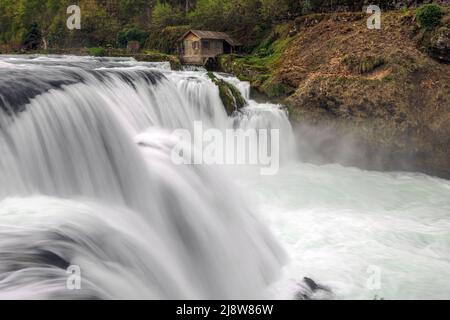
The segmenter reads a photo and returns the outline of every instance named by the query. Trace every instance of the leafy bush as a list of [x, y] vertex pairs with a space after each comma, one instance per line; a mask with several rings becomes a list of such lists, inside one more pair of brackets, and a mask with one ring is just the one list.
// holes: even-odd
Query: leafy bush
[[416, 17], [418, 21], [421, 26], [427, 29], [432, 29], [439, 25], [441, 21], [442, 16], [444, 15], [444, 11], [443, 10], [439, 5], [433, 4], [426, 4], [417, 9], [416, 13]]
[[261, 0], [261, 14], [264, 20], [267, 21], [275, 22], [280, 21], [285, 18], [289, 10], [289, 5], [287, 1], [285, 0]]
[[127, 45], [129, 41], [138, 41], [142, 47], [147, 37], [147, 33], [146, 32], [135, 27], [131, 28], [122, 30], [118, 35], [117, 37], [117, 41], [120, 48], [125, 48]]
[[22, 42], [23, 46], [27, 49], [35, 50], [39, 48], [42, 40], [42, 35], [40, 30], [37, 24], [33, 23], [30, 27]]
[[304, 2], [302, 6], [302, 14], [305, 15], [309, 14], [313, 12], [313, 6], [309, 0], [308, 0], [304, 1]]
[[192, 27], [188, 26], [170, 26], [165, 28], [159, 32], [151, 32], [146, 42], [145, 47], [147, 49], [155, 50], [169, 54], [175, 54], [177, 51], [177, 45], [179, 40], [181, 36], [187, 32]]
[[260, 45], [256, 50], [257, 55], [261, 57], [265, 57], [274, 53], [274, 51], [272, 47], [273, 43], [277, 40], [279, 35], [275, 33], [271, 33], [266, 39], [262, 41]]
[[172, 26], [182, 24], [184, 23], [184, 17], [182, 12], [179, 7], [175, 6], [171, 6], [170, 4], [158, 1], [153, 10], [152, 15], [152, 25], [158, 29], [162, 29], [168, 26]]
[[106, 55], [106, 50], [104, 48], [100, 47], [93, 47], [88, 49], [90, 55], [98, 57], [101, 57]]
[[194, 27], [199, 29], [222, 30], [226, 27], [228, 23], [227, 19], [226, 0], [198, 0], [197, 2], [196, 9], [188, 14], [189, 22]]

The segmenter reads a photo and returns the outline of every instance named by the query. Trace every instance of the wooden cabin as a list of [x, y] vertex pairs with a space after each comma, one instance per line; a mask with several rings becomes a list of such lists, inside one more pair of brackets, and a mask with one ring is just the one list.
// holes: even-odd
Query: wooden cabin
[[242, 45], [233, 39], [227, 34], [223, 32], [219, 32], [195, 30], [188, 30], [180, 39], [180, 61], [185, 64], [200, 65], [205, 66], [208, 62], [208, 60], [216, 58], [218, 55], [237, 52], [241, 47]]

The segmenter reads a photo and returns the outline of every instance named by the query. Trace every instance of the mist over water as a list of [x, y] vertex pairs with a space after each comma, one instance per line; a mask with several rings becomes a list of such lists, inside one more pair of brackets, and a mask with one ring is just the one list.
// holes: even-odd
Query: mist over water
[[[235, 85], [248, 101], [248, 106], [231, 117], [227, 116], [217, 88], [202, 70], [173, 71], [165, 64], [141, 63], [134, 60], [63, 56], [38, 57], [0, 56], [0, 272], [0, 298], [207, 299], [293, 298], [299, 289], [298, 285], [305, 275], [332, 289], [334, 298], [446, 298], [450, 296], [450, 182], [417, 174], [369, 172], [335, 165], [318, 166], [297, 161], [293, 130], [282, 106], [251, 101], [249, 84], [225, 75], [216, 75]], [[280, 129], [282, 169], [274, 176], [261, 176], [257, 167], [231, 167], [172, 164], [170, 153], [176, 143], [170, 132], [180, 128], [193, 130], [194, 121], [201, 121], [206, 128], [231, 129]], [[67, 290], [67, 269], [70, 265], [81, 267], [82, 290]], [[367, 288], [368, 266], [377, 266], [381, 272], [381, 287], [376, 290]]]

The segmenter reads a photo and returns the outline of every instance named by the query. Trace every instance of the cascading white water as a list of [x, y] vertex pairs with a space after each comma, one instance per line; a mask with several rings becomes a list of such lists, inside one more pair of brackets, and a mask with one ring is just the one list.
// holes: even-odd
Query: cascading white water
[[[368, 172], [336, 165], [318, 166], [296, 162], [292, 129], [282, 106], [251, 101], [249, 84], [221, 73], [216, 76], [236, 86], [247, 100], [248, 106], [232, 117], [227, 117], [216, 87], [203, 70], [171, 71], [167, 64], [139, 63], [131, 59], [107, 59], [65, 56], [42, 57], [0, 56], [0, 298], [176, 298], [293, 298], [299, 290], [299, 282], [307, 276], [330, 288], [332, 293], [325, 298], [450, 298], [450, 182], [420, 174]], [[177, 128], [192, 130], [195, 120], [201, 120], [205, 127], [224, 129], [280, 129], [282, 167], [276, 176], [262, 176], [247, 166], [237, 171], [203, 165], [176, 166], [171, 162], [170, 153], [177, 141], [170, 133]], [[67, 290], [67, 269], [70, 265], [81, 266], [82, 290]], [[276, 238], [276, 242], [260, 221], [267, 223]], [[285, 250], [291, 259], [286, 268], [280, 268], [286, 260]]]
[[[57, 77], [49, 85], [39, 73], [45, 71], [40, 63], [49, 61], [41, 57], [37, 61], [6, 58], [6, 63], [19, 63], [9, 85], [4, 83], [3, 92], [9, 92], [21, 74], [36, 79], [33, 94], [24, 106], [16, 105], [16, 95], [2, 95], [4, 110], [24, 110], [15, 114], [3, 114], [0, 148], [2, 155], [0, 159], [0, 240], [0, 297], [17, 298], [93, 297], [102, 298], [245, 298], [268, 297], [267, 285], [275, 279], [285, 256], [271, 236], [252, 214], [244, 201], [224, 176], [208, 167], [175, 166], [170, 160], [170, 150], [175, 142], [164, 129], [189, 128], [194, 120], [203, 120], [212, 126], [225, 127], [231, 124], [219, 99], [217, 88], [204, 77], [173, 80], [171, 75], [140, 65], [125, 68], [110, 61], [103, 67], [82, 58], [83, 66], [64, 65], [65, 59], [54, 67]], [[83, 271], [84, 290], [72, 292], [66, 289], [66, 268], [70, 265], [78, 265]], [[132, 138], [147, 128], [153, 129], [145, 134], [146, 143], [139, 149]]]

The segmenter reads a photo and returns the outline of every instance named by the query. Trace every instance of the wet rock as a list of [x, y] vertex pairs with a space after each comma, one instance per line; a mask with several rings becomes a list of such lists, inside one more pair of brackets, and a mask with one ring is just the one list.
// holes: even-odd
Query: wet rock
[[436, 33], [431, 39], [429, 47], [429, 52], [432, 57], [438, 60], [443, 62], [450, 63], [450, 27], [442, 27], [436, 31]]
[[219, 90], [220, 97], [229, 116], [235, 112], [246, 106], [246, 101], [242, 96], [238, 89], [231, 84], [223, 80], [216, 77], [212, 72], [208, 72], [208, 77], [218, 86]]
[[329, 299], [332, 297], [332, 293], [331, 289], [327, 287], [317, 283], [310, 278], [304, 277], [302, 282], [299, 285], [299, 290], [295, 296], [296, 300], [320, 300]]

